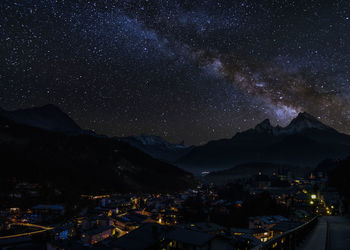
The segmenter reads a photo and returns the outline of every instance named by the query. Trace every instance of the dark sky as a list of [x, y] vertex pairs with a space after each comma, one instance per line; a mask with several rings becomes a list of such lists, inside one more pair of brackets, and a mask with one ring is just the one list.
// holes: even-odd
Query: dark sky
[[350, 1], [293, 1], [289, 0], [223, 1], [128, 1], [20, 0], [1, 0], [0, 5], [0, 106], [9, 110], [53, 103], [66, 112], [84, 128], [112, 136], [138, 135], [142, 133], [162, 136], [172, 142], [184, 141], [188, 144], [199, 144], [217, 138], [231, 137], [237, 132], [254, 126], [265, 118], [269, 118], [273, 124], [286, 125], [298, 112], [306, 111], [342, 132], [350, 133], [350, 44]]

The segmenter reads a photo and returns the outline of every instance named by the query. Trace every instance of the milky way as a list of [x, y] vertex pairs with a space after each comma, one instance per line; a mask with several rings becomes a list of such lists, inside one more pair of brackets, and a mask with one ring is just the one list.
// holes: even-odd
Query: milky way
[[112, 136], [137, 135], [141, 133], [159, 135], [173, 142], [184, 140], [189, 144], [199, 144], [213, 139], [231, 137], [237, 132], [254, 126], [267, 117], [274, 124], [287, 125], [300, 111], [306, 111], [342, 132], [350, 134], [350, 84], [349, 80], [350, 40], [350, 4], [345, 1], [155, 1], [81, 1], [28, 0], [24, 1], [4, 0], [0, 4], [0, 106], [9, 110], [53, 103], [69, 114], [81, 127]]

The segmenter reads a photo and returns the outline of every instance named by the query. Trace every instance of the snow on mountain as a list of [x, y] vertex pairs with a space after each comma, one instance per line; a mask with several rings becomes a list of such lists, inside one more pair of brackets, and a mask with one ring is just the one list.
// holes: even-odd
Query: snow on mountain
[[328, 126], [327, 126], [311, 115], [305, 112], [301, 113], [299, 113], [298, 116], [291, 121], [290, 124], [285, 127], [277, 126], [273, 127], [268, 119], [266, 119], [255, 127], [254, 131], [258, 133], [267, 133], [272, 134], [277, 136], [280, 135], [289, 135], [302, 132], [303, 131], [307, 129], [316, 129], [335, 132], [337, 131], [332, 128]]
[[142, 134], [139, 136], [135, 136], [134, 139], [138, 140], [144, 145], [161, 145], [166, 147], [170, 149], [186, 148], [190, 147], [188, 146], [183, 144], [183, 142], [180, 144], [172, 144], [168, 142], [162, 138], [158, 136], [150, 135], [146, 135]]
[[297, 117], [292, 120], [290, 124], [286, 127], [283, 129], [289, 133], [294, 133], [303, 131], [305, 129], [313, 128], [315, 129], [333, 131], [337, 131], [328, 126], [327, 126], [311, 115], [305, 112], [301, 113], [299, 113]]
[[288, 164], [304, 166], [311, 166], [321, 161], [326, 158], [341, 158], [348, 155], [350, 151], [350, 136], [338, 132], [334, 129], [322, 123], [318, 119], [307, 113], [300, 113], [286, 127], [276, 126], [272, 126], [268, 118], [254, 128], [238, 133], [230, 139], [224, 139], [211, 141], [204, 145], [195, 147], [187, 154], [176, 161], [178, 165], [186, 168], [199, 167], [207, 167], [211, 168], [230, 167], [240, 164], [251, 162], [269, 162], [281, 164]]
[[168, 162], [173, 162], [187, 153], [192, 149], [192, 146], [187, 146], [182, 142], [179, 144], [173, 144], [168, 142], [162, 138], [158, 136], [141, 134], [140, 136], [132, 136], [120, 138], [117, 138], [118, 140], [126, 142], [131, 145], [158, 159]]

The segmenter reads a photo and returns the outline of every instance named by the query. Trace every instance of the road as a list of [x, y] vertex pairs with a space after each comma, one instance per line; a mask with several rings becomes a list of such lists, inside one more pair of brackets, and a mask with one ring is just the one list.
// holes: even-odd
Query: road
[[22, 226], [31, 227], [37, 228], [45, 230], [49, 230], [54, 229], [53, 227], [49, 227], [35, 224], [27, 223], [12, 223], [12, 225]]
[[33, 235], [42, 233], [47, 231], [53, 229], [53, 227], [47, 227], [39, 225], [27, 223], [13, 223], [13, 225], [16, 225], [29, 227], [41, 229], [41, 230], [34, 231], [30, 232], [17, 234], [5, 236], [0, 236], [0, 240], [3, 239], [17, 238], [25, 236], [31, 236]]
[[329, 236], [330, 250], [346, 249], [350, 249], [350, 218], [348, 217], [340, 217], [336, 216], [334, 217], [327, 217], [327, 219], [329, 227], [329, 232], [330, 232]]
[[[297, 249], [304, 250], [314, 250], [318, 249], [322, 250], [339, 250], [350, 249], [350, 217], [332, 216], [325, 216], [320, 218], [316, 226], [313, 230], [307, 237], [307, 239]], [[328, 227], [328, 249], [326, 247], [327, 225]]]

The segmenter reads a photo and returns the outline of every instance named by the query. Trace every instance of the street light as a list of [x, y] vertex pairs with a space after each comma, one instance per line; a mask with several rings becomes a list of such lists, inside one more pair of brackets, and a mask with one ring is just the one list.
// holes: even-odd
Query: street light
[[316, 194], [312, 194], [311, 197], [311, 199], [316, 199], [317, 198]]

